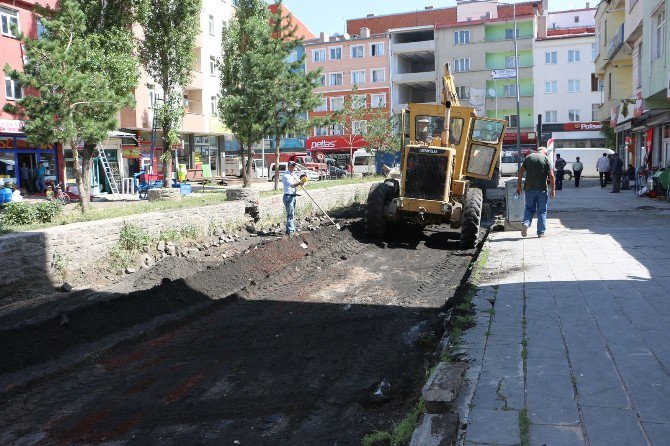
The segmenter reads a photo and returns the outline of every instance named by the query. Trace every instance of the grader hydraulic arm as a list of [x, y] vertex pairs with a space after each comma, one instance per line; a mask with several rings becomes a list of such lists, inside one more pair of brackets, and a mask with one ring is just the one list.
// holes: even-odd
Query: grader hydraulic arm
[[442, 79], [443, 86], [442, 93], [443, 96], [442, 101], [445, 108], [445, 118], [443, 131], [441, 137], [441, 147], [448, 147], [449, 143], [450, 130], [451, 108], [453, 106], [460, 106], [460, 102], [456, 90], [453, 77], [450, 70], [450, 63], [445, 63], [445, 74]]

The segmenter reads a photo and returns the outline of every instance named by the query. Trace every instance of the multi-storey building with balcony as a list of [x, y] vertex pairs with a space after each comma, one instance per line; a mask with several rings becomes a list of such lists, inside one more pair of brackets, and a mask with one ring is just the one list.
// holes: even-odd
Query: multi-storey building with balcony
[[[4, 87], [0, 92], [0, 184], [7, 182], [18, 185], [25, 190], [32, 190], [32, 184], [22, 184], [19, 172], [20, 165], [24, 164], [32, 171], [36, 170], [38, 165], [45, 165], [47, 170], [47, 179], [63, 181], [62, 167], [65, 161], [57, 159], [57, 154], [54, 146], [32, 146], [27, 143], [26, 135], [23, 131], [24, 122], [3, 111], [5, 103], [13, 103], [29, 93], [4, 73], [2, 73]], [[15, 1], [0, 1], [0, 67], [4, 67], [7, 63], [11, 68], [21, 71], [23, 67], [25, 57], [22, 44], [17, 35], [21, 33], [31, 38], [37, 38], [41, 32], [40, 26], [36, 16], [33, 12], [34, 5], [38, 3], [44, 6], [55, 6], [56, 0], [43, 1]]]
[[542, 124], [541, 144], [545, 145], [550, 138], [554, 139], [554, 144], [556, 148], [573, 147], [603, 147], [604, 142], [600, 130], [602, 126], [598, 115], [601, 104], [601, 85], [595, 74], [596, 41], [595, 36], [595, 7], [586, 9], [552, 12], [541, 17], [538, 23], [538, 34], [534, 48], [534, 109], [536, 114], [540, 115]]
[[[218, 116], [218, 103], [220, 84], [217, 63], [221, 56], [221, 42], [223, 25], [233, 17], [235, 3], [231, 0], [203, 0], [200, 15], [200, 32], [196, 38], [195, 63], [190, 82], [183, 90], [183, 103], [185, 111], [180, 130], [182, 143], [178, 150], [179, 163], [194, 168], [209, 165], [213, 175], [223, 174], [223, 157], [225, 153], [225, 137], [230, 135]], [[124, 109], [120, 115], [120, 129], [135, 132], [141, 150], [124, 150], [127, 157], [125, 174], [129, 176], [143, 168], [149, 160], [141, 155], [151, 144], [151, 135], [153, 120], [153, 107], [163, 96], [159, 83], [147, 77], [146, 73], [142, 72], [140, 84], [135, 93], [136, 105], [134, 109]], [[162, 146], [159, 138], [156, 144], [159, 153]], [[137, 32], [141, 39], [141, 30]]]
[[[368, 28], [363, 27], [354, 35], [336, 35], [328, 37], [322, 32], [319, 38], [305, 43], [307, 72], [322, 69], [320, 86], [314, 91], [321, 95], [322, 102], [314, 111], [309, 114], [310, 118], [330, 115], [342, 109], [346, 98], [353, 95], [353, 100], [362, 107], [381, 109], [388, 114], [390, 100], [389, 75], [389, 58], [388, 54], [389, 42], [387, 33], [372, 34]], [[353, 140], [355, 145], [354, 149], [366, 148], [367, 144], [362, 137], [355, 138], [350, 136], [365, 134], [365, 120], [343, 127], [335, 125], [328, 127], [315, 127], [312, 134], [307, 140], [307, 150], [332, 151], [348, 151]]]
[[[533, 52], [533, 44], [537, 31], [537, 21], [544, 8], [541, 2], [518, 3], [515, 8], [511, 5], [493, 2], [459, 2], [454, 9], [456, 13], [449, 22], [437, 25], [437, 60], [438, 70], [442, 71], [445, 63], [449, 61], [460, 100], [475, 108], [480, 115], [508, 120], [509, 129], [505, 136], [504, 145], [515, 146], [517, 126], [521, 129], [522, 144], [529, 147], [537, 144], [535, 128], [533, 67], [536, 63]], [[517, 116], [516, 105], [517, 92], [513, 69], [516, 65], [514, 55], [514, 35], [515, 31], [517, 44], [520, 116]], [[492, 70], [508, 70], [509, 75], [494, 80]], [[442, 85], [437, 83], [437, 94], [440, 98]], [[514, 17], [518, 26], [514, 31]]]

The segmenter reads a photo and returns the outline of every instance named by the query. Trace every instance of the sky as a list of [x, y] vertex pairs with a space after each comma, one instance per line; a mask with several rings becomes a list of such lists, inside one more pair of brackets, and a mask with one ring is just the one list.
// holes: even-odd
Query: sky
[[[317, 36], [323, 31], [328, 35], [336, 33], [342, 34], [345, 30], [346, 19], [364, 17], [368, 14], [380, 15], [424, 9], [425, 6], [434, 6], [434, 8], [455, 6], [455, 0], [284, 0], [284, 4]], [[585, 6], [586, 0], [549, 0], [549, 11], [556, 11], [581, 8]], [[597, 0], [590, 1], [592, 7], [597, 4]]]

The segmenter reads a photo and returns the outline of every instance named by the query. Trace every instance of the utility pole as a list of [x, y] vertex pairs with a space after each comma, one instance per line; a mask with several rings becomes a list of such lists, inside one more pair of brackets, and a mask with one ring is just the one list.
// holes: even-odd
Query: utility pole
[[521, 150], [520, 111], [520, 100], [519, 77], [519, 71], [518, 48], [517, 37], [518, 31], [517, 24], [515, 3], [513, 3], [513, 19], [514, 27], [513, 31], [514, 45], [515, 75], [516, 89], [516, 103], [517, 125], [517, 164], [518, 170], [521, 166], [521, 161], [522, 155]]

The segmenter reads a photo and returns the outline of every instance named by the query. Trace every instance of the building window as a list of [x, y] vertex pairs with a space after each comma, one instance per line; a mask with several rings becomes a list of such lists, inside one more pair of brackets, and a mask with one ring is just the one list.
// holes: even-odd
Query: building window
[[372, 83], [377, 83], [386, 81], [385, 80], [385, 72], [384, 68], [379, 68], [381, 69], [375, 69], [371, 70], [371, 79]]
[[555, 51], [551, 51], [553, 52], [545, 52], [545, 64], [556, 64], [557, 62], [557, 52]]
[[5, 85], [6, 99], [11, 100], [18, 100], [23, 97], [23, 93], [22, 89], [17, 82], [12, 79], [8, 77], [5, 77]]
[[325, 57], [325, 49], [319, 49], [317, 50], [313, 50], [312, 53], [313, 58], [313, 62], [323, 62], [326, 60]]
[[326, 86], [326, 74], [321, 74], [321, 75], [318, 81], [317, 82], [319, 86]]
[[342, 58], [342, 48], [341, 46], [339, 47], [333, 47], [329, 48], [330, 56], [330, 60], [341, 60]]
[[605, 80], [599, 79], [598, 82], [598, 90], [599, 92], [603, 92], [605, 88], [604, 81]]
[[16, 26], [18, 31], [20, 32], [19, 25], [19, 15], [18, 11], [0, 6], [0, 19], [1, 31], [2, 35], [12, 37], [16, 37], [11, 28], [12, 25]]
[[580, 122], [580, 112], [582, 112], [578, 109], [570, 109], [568, 112], [568, 120], [571, 122]]
[[460, 59], [455, 59], [455, 71], [458, 72], [465, 72], [470, 70], [470, 59], [468, 58], [464, 58]]
[[361, 70], [357, 71], [352, 71], [351, 74], [351, 80], [352, 84], [356, 85], [357, 84], [361, 84], [365, 83], [365, 70]]
[[323, 126], [325, 127], [315, 127], [314, 130], [314, 136], [326, 136], [328, 135], [328, 131], [327, 127]]
[[568, 50], [568, 62], [570, 63], [579, 62], [581, 61], [581, 57], [580, 50]]
[[456, 86], [457, 95], [459, 99], [469, 99], [470, 97], [470, 87], [464, 86], [458, 86], [457, 88]]
[[470, 42], [470, 32], [469, 30], [466, 30], [462, 31], [455, 31], [454, 34], [454, 44], [469, 44]]
[[352, 98], [352, 107], [355, 109], [361, 109], [366, 108], [367, 102], [367, 95], [354, 95]]
[[343, 109], [344, 103], [344, 98], [342, 97], [331, 97], [330, 100], [330, 110], [333, 111], [338, 111]]
[[514, 84], [507, 84], [503, 86], [503, 96], [507, 98], [515, 98], [516, 96], [516, 85]]
[[329, 85], [332, 86], [339, 86], [343, 85], [343, 74], [341, 73], [331, 73], [330, 76], [330, 81]]
[[370, 45], [370, 52], [371, 56], [375, 57], [378, 56], [383, 56], [384, 54], [384, 43], [374, 43]]
[[611, 99], [612, 95], [612, 72], [608, 73], [608, 99]]
[[387, 98], [386, 94], [371, 94], [371, 108], [385, 108], [387, 105]]
[[[514, 39], [514, 29], [512, 28], [508, 28], [506, 29], [505, 30], [505, 39], [510, 40]], [[516, 37], [517, 39], [521, 36], [520, 35], [518, 27], [516, 29]]]
[[342, 125], [338, 124], [334, 124], [330, 126], [331, 135], [336, 136], [340, 136], [344, 134], [344, 128]]
[[367, 121], [363, 120], [359, 120], [361, 121], [352, 121], [352, 134], [357, 135], [363, 135], [367, 133]]
[[212, 76], [216, 75], [216, 59], [214, 56], [210, 56], [210, 73]]
[[364, 45], [352, 45], [350, 51], [351, 49], [351, 58], [353, 59], [364, 58]]
[[551, 93], [549, 94], [557, 93], [557, 81], [545, 81], [545, 93]]
[[286, 61], [288, 64], [296, 62], [299, 60], [299, 57], [297, 49], [295, 49], [291, 51], [291, 53], [287, 56]]
[[593, 122], [598, 121], [598, 111], [600, 107], [600, 104], [592, 104], [592, 112], [591, 119]]
[[651, 48], [652, 52], [651, 57], [652, 61], [663, 57], [665, 48], [665, 10], [663, 5], [652, 17], [652, 44]]
[[503, 119], [504, 119], [507, 121], [508, 125], [508, 127], [511, 127], [516, 128], [518, 125], [518, 116], [516, 115], [505, 115]]
[[547, 110], [549, 111], [545, 111], [545, 123], [556, 123], [557, 121], [557, 111], [553, 110]]
[[208, 30], [210, 35], [214, 35], [214, 17], [211, 15], [209, 15], [208, 20]]
[[324, 112], [328, 111], [328, 105], [327, 98], [322, 97], [321, 99], [321, 103], [313, 110], [316, 112]]
[[520, 61], [519, 56], [517, 56], [516, 61], [517, 65], [515, 65], [515, 60], [514, 56], [505, 56], [505, 68], [516, 68], [516, 66], [520, 66]]
[[643, 44], [641, 41], [638, 48], [637, 59], [637, 83], [636, 87], [639, 88], [641, 87], [642, 69]]
[[574, 16], [574, 23], [579, 23], [580, 19], [579, 16]]
[[596, 60], [597, 56], [597, 43], [592, 43], [591, 46], [591, 62], [593, 62]]
[[568, 82], [568, 91], [569, 93], [573, 93], [580, 92], [581, 90], [581, 83], [579, 79], [569, 79]]
[[212, 95], [210, 105], [211, 103], [211, 115], [213, 116], [217, 116], [218, 112], [218, 100], [217, 96], [213, 96]]

